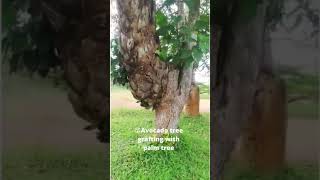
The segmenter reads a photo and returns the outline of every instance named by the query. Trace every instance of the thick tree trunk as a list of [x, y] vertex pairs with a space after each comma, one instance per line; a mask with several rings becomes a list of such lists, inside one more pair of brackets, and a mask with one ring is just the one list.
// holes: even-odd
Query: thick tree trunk
[[[229, 19], [221, 30], [221, 37], [217, 37], [219, 42], [218, 56], [214, 59], [215, 65], [215, 77], [213, 86], [213, 96], [214, 102], [212, 107], [214, 108], [213, 113], [214, 114], [213, 123], [214, 129], [212, 134], [213, 138], [213, 158], [211, 167], [213, 178], [217, 180], [221, 179], [224, 166], [228, 160], [236, 142], [240, 136], [243, 129], [246, 125], [251, 114], [257, 87], [257, 81], [260, 69], [264, 61], [264, 42], [266, 23], [265, 25], [266, 13], [266, 2], [262, 2], [257, 5], [257, 15], [246, 21], [242, 18], [241, 13], [243, 13], [239, 7], [241, 2], [235, 1], [230, 9], [231, 11]], [[220, 35], [220, 31], [215, 33]]]
[[107, 60], [107, 35], [108, 31], [107, 23], [108, 9], [107, 1], [103, 0], [94, 0], [74, 1], [75, 0], [66, 2], [60, 1], [56, 4], [42, 2], [42, 6], [45, 13], [54, 28], [57, 32], [57, 37], [56, 46], [59, 57], [62, 61], [64, 72], [64, 76], [69, 86], [69, 98], [77, 115], [91, 123], [86, 129], [99, 129], [98, 138], [103, 142], [108, 142], [108, 136], [109, 122], [107, 121], [109, 112], [109, 88], [108, 68], [109, 64]]
[[[179, 116], [182, 110], [189, 92], [191, 84], [192, 68], [187, 68], [179, 70], [174, 66], [161, 61], [155, 54], [156, 51], [159, 45], [158, 39], [155, 34], [155, 24], [154, 20], [155, 6], [154, 1], [126, 0], [117, 0], [118, 11], [121, 15], [119, 21], [120, 36], [119, 40], [120, 44], [120, 50], [122, 57], [121, 63], [125, 68], [128, 74], [129, 82], [133, 96], [140, 101], [141, 106], [154, 109], [156, 113], [156, 128], [176, 128], [178, 124]], [[181, 79], [179, 82], [179, 74], [182, 73]]]

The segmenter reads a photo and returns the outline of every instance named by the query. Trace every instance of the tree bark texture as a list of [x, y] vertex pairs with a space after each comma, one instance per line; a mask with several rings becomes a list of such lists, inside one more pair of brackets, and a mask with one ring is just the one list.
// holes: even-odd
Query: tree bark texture
[[109, 76], [108, 74], [109, 64], [107, 60], [107, 40], [108, 31], [107, 22], [108, 2], [104, 0], [84, 0], [82, 1], [59, 1], [54, 4], [44, 1], [42, 3], [42, 7], [48, 19], [57, 33], [57, 37], [56, 46], [59, 57], [62, 61], [64, 72], [64, 76], [69, 86], [68, 96], [71, 103], [76, 114], [90, 123], [87, 129], [99, 129], [98, 138], [103, 142], [108, 142], [109, 124], [107, 120], [109, 117]]
[[188, 99], [185, 106], [185, 111], [187, 115], [192, 117], [197, 116], [199, 115], [200, 101], [200, 95], [199, 88], [196, 84], [192, 84]]
[[211, 164], [212, 177], [217, 180], [221, 179], [225, 164], [228, 160], [236, 142], [240, 136], [242, 131], [247, 124], [254, 105], [254, 101], [257, 91], [257, 81], [263, 65], [265, 61], [265, 50], [264, 41], [266, 34], [265, 30], [267, 27], [265, 22], [267, 2], [261, 2], [257, 7], [257, 14], [248, 21], [244, 22], [241, 15], [240, 2], [237, 1], [227, 8], [230, 13], [227, 19], [228, 21], [223, 24], [220, 32], [215, 32], [215, 34], [220, 36], [215, 39], [220, 41], [212, 43], [219, 43], [212, 48], [219, 48], [213, 52], [218, 52], [214, 58], [215, 74], [212, 92], [214, 101], [212, 105], [214, 116], [212, 120], [213, 125], [212, 142], [213, 156]]
[[285, 163], [286, 132], [287, 124], [287, 107], [286, 88], [283, 81], [267, 74], [259, 75], [258, 85], [260, 90], [255, 99], [253, 110], [248, 124], [243, 133], [241, 147], [242, 154], [245, 162], [249, 167], [253, 168], [262, 173], [274, 172], [284, 167]]
[[[118, 0], [117, 3], [120, 16], [119, 20], [120, 38], [119, 37], [120, 50], [122, 57], [121, 64], [126, 70], [128, 74], [129, 83], [133, 96], [140, 102], [141, 106], [154, 109], [156, 114], [156, 128], [176, 128], [178, 125], [179, 116], [182, 110], [190, 90], [192, 75], [192, 68], [187, 68], [179, 70], [174, 65], [168, 64], [160, 60], [155, 54], [159, 44], [158, 38], [155, 34], [155, 18], [154, 20], [155, 6], [154, 1], [148, 0]], [[180, 73], [182, 73], [181, 80], [178, 79]]]

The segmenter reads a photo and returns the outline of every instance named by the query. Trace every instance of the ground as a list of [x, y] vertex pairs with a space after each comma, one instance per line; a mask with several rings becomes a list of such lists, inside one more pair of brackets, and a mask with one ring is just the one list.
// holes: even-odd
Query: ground
[[95, 136], [95, 132], [89, 132], [82, 129], [88, 124], [83, 120], [77, 117], [73, 111], [71, 105], [68, 101], [65, 89], [53, 87], [53, 83], [47, 79], [36, 78], [32, 79], [16, 75], [9, 77], [5, 75], [3, 85], [3, 100], [4, 158], [4, 178], [8, 180], [18, 180], [22, 179], [27, 180], [57, 180], [86, 180], [90, 179], [103, 180], [107, 176], [106, 163], [108, 162], [106, 154], [108, 147], [98, 142]]

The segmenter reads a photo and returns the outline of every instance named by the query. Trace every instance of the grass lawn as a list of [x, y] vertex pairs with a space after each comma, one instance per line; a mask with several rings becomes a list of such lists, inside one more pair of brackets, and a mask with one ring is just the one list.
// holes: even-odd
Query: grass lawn
[[210, 90], [208, 85], [200, 83], [198, 85], [200, 92], [200, 99], [210, 99], [210, 95], [209, 90]]
[[135, 128], [154, 128], [154, 115], [152, 111], [144, 110], [114, 110], [111, 115], [111, 175], [114, 180], [131, 179], [147, 179], [162, 180], [181, 179], [185, 180], [192, 179], [209, 179], [209, 160], [210, 155], [209, 144], [209, 114], [207, 113], [195, 118], [190, 118], [183, 116], [180, 121], [180, 127], [184, 132], [179, 136], [180, 140], [176, 145], [176, 149], [173, 151], [143, 151], [142, 145], [137, 143], [137, 138], [147, 136], [144, 134], [139, 134], [135, 132]]
[[319, 104], [315, 102], [295, 102], [293, 103], [289, 103], [288, 106], [288, 115], [289, 119], [292, 118], [304, 120], [318, 120], [318, 116]]
[[[130, 91], [127, 87], [116, 85], [112, 85], [111, 87], [112, 95], [115, 96], [128, 97], [134, 100]], [[209, 88], [209, 86], [208, 85], [200, 84], [198, 85], [200, 89], [200, 99], [210, 99]]]
[[319, 93], [319, 77], [315, 74], [307, 74], [299, 72], [295, 69], [291, 67], [287, 67], [283, 66], [285, 67], [281, 67], [279, 75], [285, 80], [287, 92], [287, 96], [290, 97], [301, 96], [305, 96], [309, 97], [307, 101], [298, 101], [288, 104], [288, 117], [304, 120], [318, 120], [318, 112], [319, 106], [318, 101]]
[[92, 180], [105, 180], [107, 176], [107, 164], [108, 160], [103, 158], [103, 157], [107, 158], [106, 152], [91, 151], [67, 152], [56, 152], [45, 149], [37, 149], [35, 150], [30, 149], [26, 150], [19, 150], [8, 152], [4, 154], [3, 169], [3, 176], [5, 180]]

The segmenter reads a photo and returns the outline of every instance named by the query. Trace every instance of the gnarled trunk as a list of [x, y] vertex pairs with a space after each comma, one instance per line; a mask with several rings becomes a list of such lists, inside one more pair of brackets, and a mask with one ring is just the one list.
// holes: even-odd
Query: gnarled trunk
[[[159, 45], [158, 37], [155, 34], [155, 18], [154, 20], [155, 6], [154, 1], [126, 0], [117, 0], [118, 11], [121, 16], [119, 20], [120, 38], [119, 37], [120, 51], [122, 56], [121, 65], [127, 70], [129, 82], [133, 96], [140, 101], [141, 106], [154, 109], [156, 113], [156, 128], [177, 128], [179, 117], [184, 105], [190, 90], [192, 74], [192, 69], [190, 68], [179, 69], [173, 65], [165, 63], [158, 58], [155, 53]], [[183, 77], [179, 80], [179, 74]]]
[[[50, 22], [57, 33], [57, 39], [56, 43], [57, 53], [62, 62], [64, 72], [64, 76], [69, 86], [68, 94], [74, 110], [80, 117], [88, 121], [91, 124], [85, 129], [98, 129], [98, 138], [103, 142], [108, 142], [109, 124], [107, 121], [109, 112], [109, 88], [108, 68], [109, 64], [107, 60], [107, 44], [108, 40], [107, 19], [108, 5], [106, 0], [86, 0], [84, 1], [72, 1], [66, 2], [58, 1], [55, 5], [42, 1], [42, 7]], [[65, 11], [67, 9], [70, 11]]]

